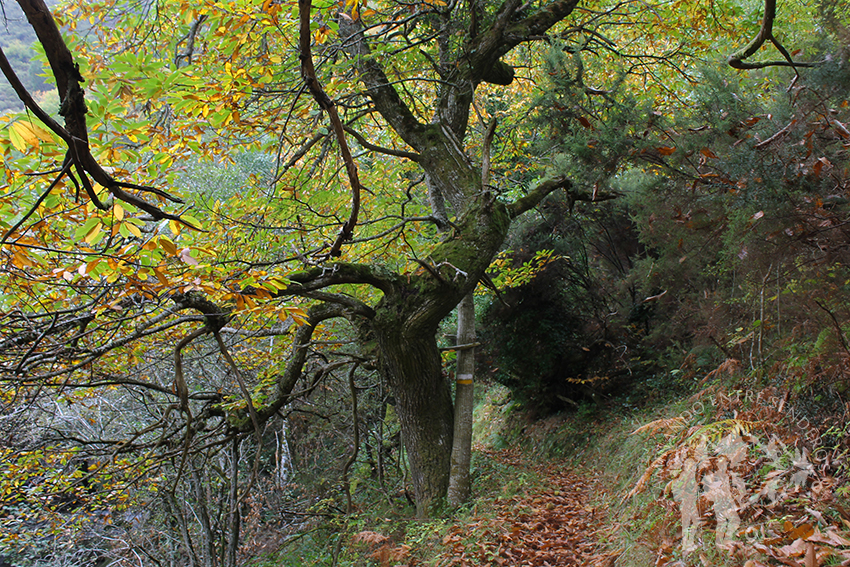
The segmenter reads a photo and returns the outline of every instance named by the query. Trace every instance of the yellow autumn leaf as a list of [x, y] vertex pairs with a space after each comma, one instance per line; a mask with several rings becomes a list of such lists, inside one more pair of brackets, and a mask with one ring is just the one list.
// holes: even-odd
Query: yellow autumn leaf
[[9, 126], [10, 140], [15, 148], [24, 153], [30, 147], [38, 148], [41, 142], [53, 142], [51, 134], [39, 126], [27, 120], [20, 120]]
[[123, 220], [125, 211], [121, 205], [117, 203], [115, 203], [113, 207], [113, 213], [114, 217], [117, 221], [121, 221]]
[[306, 312], [302, 309], [297, 307], [286, 307], [284, 308], [296, 324], [300, 326], [306, 324], [308, 316]]
[[164, 286], [168, 286], [169, 282], [167, 278], [164, 273], [162, 273], [159, 269], [155, 268], [153, 268], [153, 270], [154, 274], [159, 282]]
[[85, 235], [84, 240], [85, 242], [91, 244], [102, 230], [102, 226], [99, 222], [93, 226], [93, 228]]
[[98, 266], [101, 261], [102, 260], [98, 258], [86, 264], [85, 269], [86, 274], [90, 273], [93, 270]]
[[140, 229], [135, 225], [131, 223], [127, 222], [129, 223], [124, 223], [124, 224], [130, 232], [132, 234], [137, 238], [141, 238], [142, 236]]
[[17, 129], [15, 129], [14, 124], [9, 128], [9, 134], [10, 140], [12, 144], [17, 150], [21, 152], [25, 152], [28, 146], [27, 142], [21, 135]]
[[315, 40], [317, 44], [323, 44], [331, 32], [330, 28], [324, 26], [320, 27], [322, 28], [317, 29], [314, 35]]
[[32, 145], [38, 145], [39, 141], [52, 142], [53, 139], [49, 132], [28, 120], [19, 120], [11, 126], [19, 135]]

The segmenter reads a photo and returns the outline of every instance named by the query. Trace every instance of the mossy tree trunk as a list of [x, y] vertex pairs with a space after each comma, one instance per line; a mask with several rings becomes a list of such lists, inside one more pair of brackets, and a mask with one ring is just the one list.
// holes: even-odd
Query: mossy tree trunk
[[426, 516], [437, 503], [446, 496], [449, 483], [454, 418], [450, 384], [443, 372], [441, 356], [436, 341], [437, 326], [474, 287], [503, 241], [509, 224], [508, 210], [502, 205], [489, 198], [461, 220], [456, 234], [435, 248], [431, 256], [431, 263], [416, 275], [394, 278], [392, 286], [384, 288], [385, 296], [377, 306], [370, 325], [377, 339], [382, 368], [396, 398], [396, 406], [409, 459], [418, 515]]
[[448, 383], [442, 374], [441, 361], [434, 336], [426, 333], [413, 336], [401, 329], [386, 328], [381, 330], [378, 334], [383, 363], [387, 372], [387, 379], [394, 393], [404, 441], [408, 456], [418, 516], [427, 516], [447, 490], [449, 464], [449, 454], [446, 449], [452, 446], [452, 408], [451, 391]]
[[[510, 84], [514, 71], [500, 59], [519, 44], [540, 36], [572, 12], [579, 0], [556, 1], [531, 13], [520, 13], [521, 1], [510, 0], [492, 9], [477, 1], [435, 15], [438, 57], [434, 62], [441, 79], [434, 94], [434, 116], [418, 116], [394, 87], [399, 81], [389, 78], [380, 59], [372, 56], [370, 41], [356, 17], [340, 19], [339, 32], [372, 105], [410, 151], [387, 150], [387, 154], [415, 161], [425, 174], [432, 193], [433, 218], [441, 229], [447, 214], [441, 203], [447, 202], [456, 221], [415, 277], [394, 279], [393, 286], [382, 286], [385, 296], [376, 307], [372, 326], [377, 336], [382, 364], [395, 396], [403, 435], [408, 449], [418, 513], [425, 516], [436, 500], [446, 497], [449, 484], [454, 416], [449, 384], [442, 374], [441, 361], [435, 338], [438, 324], [476, 285], [505, 238], [511, 218], [532, 207], [551, 191], [570, 186], [566, 179], [547, 181], [511, 206], [500, 204], [483, 183], [480, 156], [469, 155], [464, 145], [475, 88], [482, 82]], [[489, 27], [482, 29], [481, 22], [489, 22]]]

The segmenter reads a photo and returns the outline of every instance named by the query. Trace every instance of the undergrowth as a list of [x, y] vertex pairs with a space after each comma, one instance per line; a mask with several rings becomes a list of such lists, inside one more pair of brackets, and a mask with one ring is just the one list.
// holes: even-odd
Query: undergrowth
[[495, 539], [500, 531], [495, 504], [523, 496], [535, 494], [543, 489], [542, 478], [517, 457], [514, 461], [494, 457], [495, 452], [508, 449], [508, 436], [504, 435], [507, 421], [514, 407], [506, 388], [496, 386], [481, 390], [481, 400], [475, 411], [474, 436], [475, 447], [471, 468], [473, 480], [473, 495], [469, 504], [435, 518], [425, 520], [413, 518], [411, 508], [400, 501], [372, 497], [362, 500], [354, 513], [316, 521], [313, 527], [282, 542], [273, 550], [256, 557], [251, 567], [276, 567], [280, 565], [358, 567], [376, 566], [385, 567], [398, 565], [443, 567], [454, 563], [460, 549], [476, 548], [478, 560], [495, 561]]
[[[602, 527], [592, 535], [599, 547], [596, 565], [621, 567], [668, 566], [732, 566], [801, 565], [805, 567], [850, 564], [850, 495], [846, 457], [850, 451], [847, 422], [833, 403], [841, 394], [811, 386], [794, 390], [777, 379], [768, 387], [761, 372], [745, 371], [737, 360], [728, 360], [710, 372], [692, 373], [692, 395], [682, 396], [678, 387], [637, 409], [630, 398], [609, 399], [604, 403], [586, 403], [570, 413], [535, 419], [514, 403], [507, 388], [492, 385], [481, 397], [474, 424], [473, 497], [470, 504], [432, 520], [414, 520], [405, 508], [378, 503], [321, 525], [282, 552], [254, 565], [431, 566], [505, 564], [498, 554], [500, 540], [510, 529], [500, 512], [507, 503], [548, 490], [537, 471], [541, 465], [574, 470], [592, 483], [591, 506], [602, 513]], [[665, 380], [679, 380], [682, 373], [672, 373]]]
[[810, 384], [804, 388], [791, 388], [778, 377], [769, 387], [760, 372], [744, 372], [738, 360], [728, 360], [696, 381], [696, 393], [634, 411], [614, 402], [585, 415], [560, 416], [514, 429], [514, 435], [548, 456], [562, 458], [575, 467], [603, 475], [593, 503], [607, 512], [606, 527], [596, 535], [618, 567], [734, 565], [756, 566], [788, 564], [811, 566], [850, 564], [850, 508], [846, 459], [850, 450], [847, 421], [840, 392]]

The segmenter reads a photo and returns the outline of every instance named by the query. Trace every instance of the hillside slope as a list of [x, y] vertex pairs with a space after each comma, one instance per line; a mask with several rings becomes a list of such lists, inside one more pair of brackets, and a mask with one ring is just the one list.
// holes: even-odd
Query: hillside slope
[[[35, 48], [37, 44], [35, 33], [32, 27], [28, 25], [24, 15], [17, 3], [13, 2], [4, 2], [3, 6], [2, 21], [0, 25], [0, 46], [19, 78], [30, 93], [38, 93], [49, 89], [44, 77], [45, 71]], [[8, 81], [4, 77], [0, 79], [0, 114], [23, 111], [24, 107], [18, 98]], [[55, 5], [55, 2], [48, 2], [48, 5]]]
[[598, 475], [590, 506], [605, 513], [605, 523], [596, 533], [601, 564], [623, 567], [654, 565], [689, 566], [722, 565], [798, 565], [803, 566], [850, 565], [850, 488], [847, 483], [846, 416], [841, 413], [815, 413], [805, 406], [806, 398], [770, 389], [758, 389], [734, 372], [719, 377], [720, 372], [707, 378], [716, 380], [688, 398], [671, 400], [639, 412], [607, 408], [580, 416], [562, 416], [518, 427], [515, 416], [509, 439], [526, 447], [527, 459], [551, 458], [553, 463]]

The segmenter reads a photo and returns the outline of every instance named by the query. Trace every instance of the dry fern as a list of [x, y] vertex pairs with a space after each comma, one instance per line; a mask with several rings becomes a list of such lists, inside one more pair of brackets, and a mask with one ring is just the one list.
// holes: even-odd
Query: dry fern
[[[627, 500], [642, 492], [649, 481], [657, 470], [662, 469], [667, 469], [668, 462], [672, 460], [679, 462], [682, 458], [682, 453], [686, 454], [690, 451], [688, 447], [679, 446], [665, 452], [651, 463], [646, 469], [634, 487], [623, 497], [623, 501]], [[679, 457], [674, 459], [672, 457]]]
[[356, 534], [352, 537], [352, 541], [356, 543], [361, 542], [367, 543], [373, 545], [378, 545], [383, 544], [389, 541], [389, 537], [378, 532], [372, 531], [363, 531]]
[[716, 368], [708, 373], [700, 383], [702, 385], [707, 381], [714, 377], [718, 377], [724, 374], [731, 377], [738, 373], [741, 367], [741, 361], [737, 359], [728, 358]]
[[[743, 437], [749, 437], [752, 430], [761, 426], [761, 422], [736, 419], [724, 419], [706, 425], [690, 427], [681, 438], [680, 442], [674, 447], [664, 452], [647, 467], [633, 488], [624, 496], [623, 501], [627, 500], [642, 492], [656, 471], [661, 470], [667, 474], [681, 467], [682, 463], [702, 444], [703, 448], [709, 442], [715, 443], [727, 435], [731, 434]], [[656, 420], [638, 428], [633, 434], [647, 432], [655, 433], [666, 430], [673, 432], [682, 430], [685, 426], [685, 420], [681, 416], [675, 418]]]
[[631, 433], [631, 435], [648, 432], [650, 435], [654, 435], [660, 432], [669, 433], [674, 433], [680, 431], [685, 425], [685, 419], [680, 416], [672, 418], [654, 420], [640, 427]]

